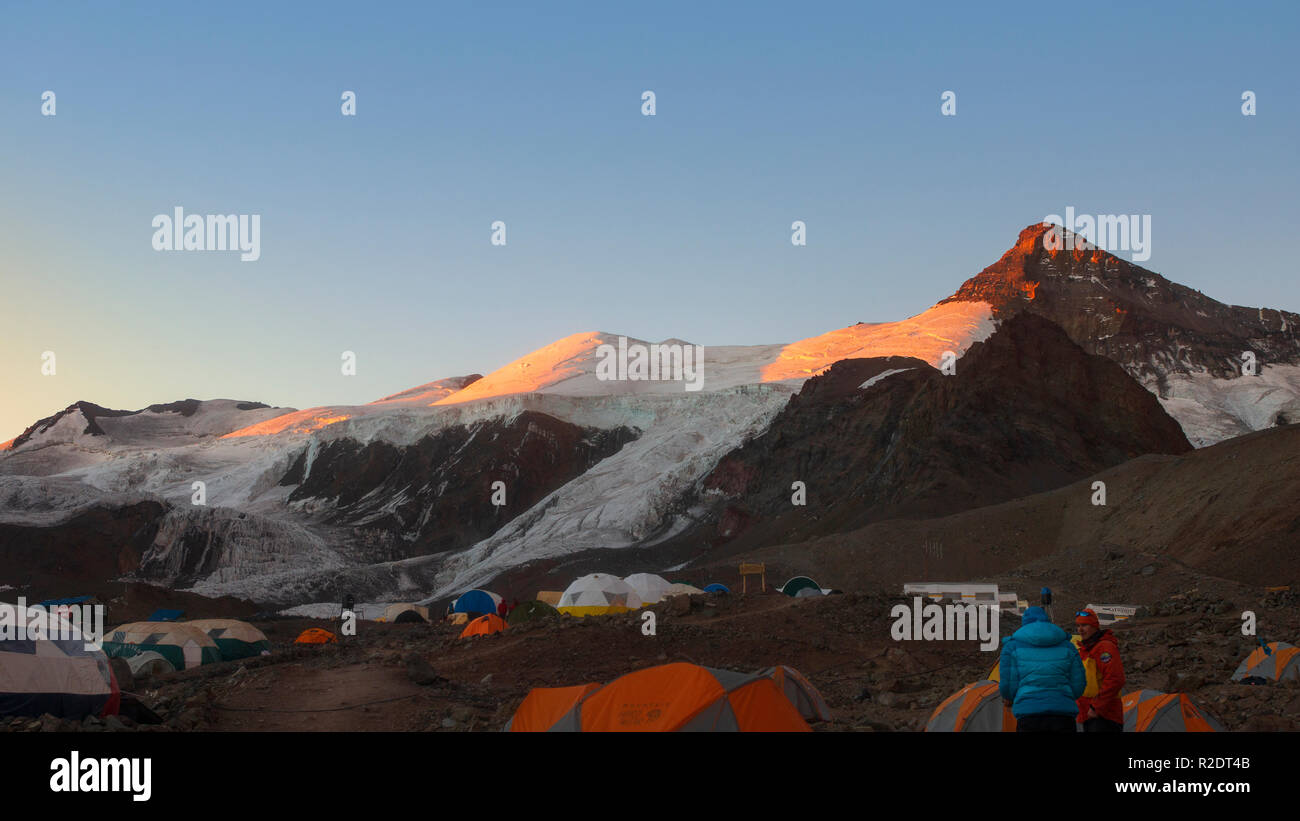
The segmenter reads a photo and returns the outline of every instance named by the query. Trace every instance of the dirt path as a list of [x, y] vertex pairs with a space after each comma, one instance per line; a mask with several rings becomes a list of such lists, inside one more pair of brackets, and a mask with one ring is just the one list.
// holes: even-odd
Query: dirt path
[[238, 731], [394, 731], [411, 729], [413, 715], [428, 713], [432, 700], [430, 691], [411, 682], [400, 667], [388, 667], [364, 662], [336, 669], [314, 669], [299, 663], [266, 668], [246, 675], [246, 679], [221, 696], [214, 707], [217, 719], [212, 729]]

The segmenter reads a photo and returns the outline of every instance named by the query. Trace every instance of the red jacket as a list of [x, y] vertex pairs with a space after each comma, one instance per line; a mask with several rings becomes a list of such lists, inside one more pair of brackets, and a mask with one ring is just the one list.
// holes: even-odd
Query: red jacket
[[1082, 722], [1087, 720], [1090, 706], [1095, 711], [1097, 716], [1118, 723], [1123, 723], [1123, 711], [1120, 692], [1125, 682], [1125, 677], [1116, 639], [1111, 630], [1107, 629], [1094, 634], [1091, 640], [1081, 642], [1079, 649], [1081, 661], [1085, 663], [1090, 659], [1095, 663], [1099, 689], [1097, 695], [1091, 698], [1082, 697], [1077, 700], [1080, 709], [1077, 721]]

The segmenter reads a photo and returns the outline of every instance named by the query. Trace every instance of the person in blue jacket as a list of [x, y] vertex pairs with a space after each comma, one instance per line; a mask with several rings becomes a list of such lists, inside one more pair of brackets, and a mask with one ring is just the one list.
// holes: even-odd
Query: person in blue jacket
[[1000, 657], [1000, 692], [1005, 702], [1011, 705], [1017, 724], [1017, 732], [1076, 732], [1077, 700], [1086, 690], [1086, 675], [1077, 650], [1064, 630], [1050, 623], [1042, 607], [1029, 607], [1022, 616], [1022, 625], [1003, 645]]

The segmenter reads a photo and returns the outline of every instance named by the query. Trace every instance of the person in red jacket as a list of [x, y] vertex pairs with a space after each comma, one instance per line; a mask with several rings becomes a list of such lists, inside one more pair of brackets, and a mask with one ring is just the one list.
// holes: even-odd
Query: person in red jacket
[[1077, 701], [1079, 708], [1078, 720], [1086, 732], [1121, 732], [1123, 728], [1123, 711], [1120, 692], [1125, 682], [1125, 677], [1116, 638], [1110, 629], [1102, 630], [1096, 613], [1090, 609], [1077, 612], [1075, 620], [1081, 640], [1078, 652], [1086, 668], [1094, 666], [1098, 688], [1097, 695], [1080, 697]]

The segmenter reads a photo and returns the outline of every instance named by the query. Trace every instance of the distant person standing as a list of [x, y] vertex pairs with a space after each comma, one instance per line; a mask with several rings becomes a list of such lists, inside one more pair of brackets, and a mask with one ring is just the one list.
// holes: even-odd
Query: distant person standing
[[1000, 657], [1000, 692], [1005, 702], [1010, 704], [1017, 723], [1017, 732], [1076, 732], [1077, 699], [1085, 692], [1086, 678], [1082, 663], [1066, 632], [1049, 621], [1042, 607], [1029, 607], [1023, 615], [1021, 627], [1003, 645]]
[[1078, 653], [1091, 674], [1094, 669], [1097, 686], [1096, 695], [1079, 697], [1077, 719], [1086, 732], [1123, 732], [1123, 710], [1120, 692], [1126, 680], [1116, 638], [1110, 629], [1101, 629], [1098, 617], [1093, 610], [1083, 610], [1076, 613], [1075, 621], [1081, 640]]

